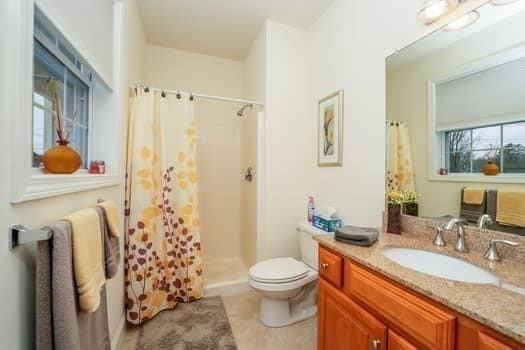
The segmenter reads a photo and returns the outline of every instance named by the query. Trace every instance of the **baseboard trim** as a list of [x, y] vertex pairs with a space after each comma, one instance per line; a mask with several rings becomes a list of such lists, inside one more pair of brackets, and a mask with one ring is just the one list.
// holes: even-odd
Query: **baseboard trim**
[[218, 296], [216, 295], [225, 296], [234, 295], [243, 293], [248, 291], [251, 289], [248, 283], [248, 279], [246, 278], [224, 282], [207, 285], [205, 283], [204, 294], [205, 297]]
[[115, 332], [111, 337], [111, 349], [114, 350], [118, 350], [120, 347], [120, 343], [122, 340], [123, 331], [126, 323], [126, 318], [124, 313], [121, 318], [119, 322]]

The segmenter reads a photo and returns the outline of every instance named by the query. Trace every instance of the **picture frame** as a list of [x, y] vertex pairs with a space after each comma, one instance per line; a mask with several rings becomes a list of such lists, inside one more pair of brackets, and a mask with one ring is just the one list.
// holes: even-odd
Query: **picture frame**
[[321, 99], [318, 104], [318, 144], [317, 148], [318, 158], [318, 167], [333, 167], [342, 166], [343, 162], [343, 129], [344, 107], [344, 91], [341, 89]]

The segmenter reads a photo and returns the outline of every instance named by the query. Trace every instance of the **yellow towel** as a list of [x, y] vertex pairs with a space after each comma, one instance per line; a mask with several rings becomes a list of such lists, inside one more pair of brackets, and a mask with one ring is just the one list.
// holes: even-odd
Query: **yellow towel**
[[117, 205], [112, 201], [103, 201], [97, 205], [104, 210], [109, 229], [111, 235], [115, 237], [119, 237], [120, 230]]
[[79, 306], [82, 311], [91, 312], [96, 311], [100, 303], [100, 288], [105, 284], [105, 277], [102, 254], [102, 243], [100, 223], [98, 214], [94, 208], [89, 208], [78, 211], [63, 218], [71, 223], [72, 227], [73, 263], [76, 284], [79, 297]]
[[477, 205], [481, 205], [483, 202], [485, 194], [485, 189], [479, 188], [465, 188], [463, 192], [463, 202], [466, 204]]
[[513, 191], [498, 191], [497, 200], [497, 206], [496, 221], [502, 224], [523, 227], [525, 227], [525, 192]]

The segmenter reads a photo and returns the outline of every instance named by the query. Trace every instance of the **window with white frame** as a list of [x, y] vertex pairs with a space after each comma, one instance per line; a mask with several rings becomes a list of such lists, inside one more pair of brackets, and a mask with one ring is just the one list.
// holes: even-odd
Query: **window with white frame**
[[[13, 5], [6, 27], [10, 50], [6, 51], [3, 58], [11, 68], [3, 77], [12, 88], [6, 91], [6, 100], [11, 101], [8, 114], [10, 125], [9, 143], [11, 148], [18, 151], [9, 159], [10, 201], [16, 203], [117, 185], [121, 184], [122, 116], [122, 107], [123, 90], [119, 88], [121, 84], [122, 23], [123, 7], [122, 2], [103, 1], [95, 2], [85, 9], [86, 13], [62, 13], [62, 8], [44, 2], [9, 0]], [[68, 136], [69, 145], [77, 150], [82, 159], [82, 169], [73, 174], [50, 174], [40, 170], [42, 157], [46, 150], [57, 144], [56, 105], [61, 110], [65, 126], [64, 136]], [[88, 164], [94, 160], [105, 162], [105, 172], [101, 174], [87, 171]], [[92, 28], [93, 24], [88, 18], [97, 18], [97, 28]]]
[[441, 81], [435, 85], [433, 104], [435, 118], [434, 125], [437, 138], [435, 144], [435, 153], [439, 152], [440, 161], [433, 164], [446, 169], [452, 174], [480, 174], [487, 161], [493, 161], [499, 168], [501, 174], [525, 175], [525, 56], [502, 52], [500, 56], [489, 57], [478, 66], [466, 67], [464, 72], [458, 72], [453, 76]]
[[56, 145], [58, 136], [56, 131], [57, 127], [56, 108], [55, 103], [62, 113], [64, 130], [71, 146], [78, 152], [82, 159], [82, 168], [86, 168], [89, 157], [89, 136], [92, 111], [92, 102], [94, 78], [94, 72], [86, 62], [36, 6], [34, 22], [33, 53], [33, 126], [32, 149], [32, 166], [36, 168], [41, 166], [42, 156], [46, 150]]
[[445, 155], [446, 166], [450, 173], [480, 173], [487, 160], [490, 160], [500, 167], [500, 173], [518, 173], [525, 174], [525, 121], [519, 122], [506, 123], [476, 128], [471, 128], [461, 129], [443, 132], [445, 140], [443, 152]]

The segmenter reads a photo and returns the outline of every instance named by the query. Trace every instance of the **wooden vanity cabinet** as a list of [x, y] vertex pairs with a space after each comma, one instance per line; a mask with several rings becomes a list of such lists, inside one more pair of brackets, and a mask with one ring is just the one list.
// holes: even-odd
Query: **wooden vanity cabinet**
[[453, 350], [525, 350], [525, 345], [508, 338], [477, 322], [423, 296], [357, 263], [321, 246], [319, 252], [318, 313], [318, 350], [416, 350], [420, 349]]
[[386, 344], [387, 330], [386, 326], [337, 289], [323, 279], [320, 279], [318, 293], [318, 339], [319, 349], [342, 350], [376, 350], [383, 349], [381, 344]]

